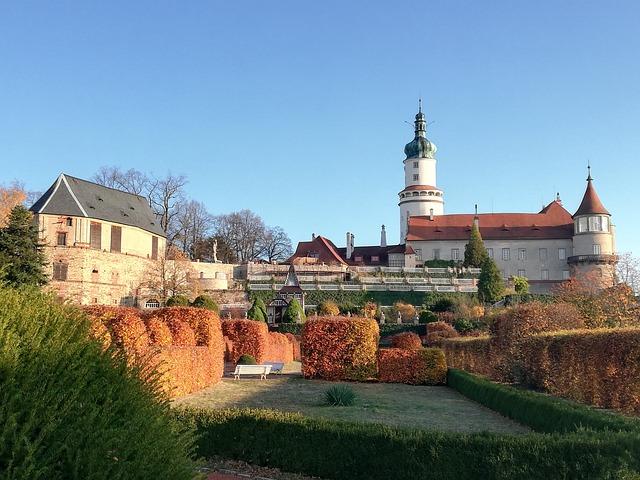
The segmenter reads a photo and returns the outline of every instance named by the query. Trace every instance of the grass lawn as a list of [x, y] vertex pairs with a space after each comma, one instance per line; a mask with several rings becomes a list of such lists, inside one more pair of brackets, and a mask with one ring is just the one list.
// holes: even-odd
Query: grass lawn
[[310, 416], [357, 422], [383, 423], [394, 426], [461, 432], [475, 432], [486, 431], [516, 434], [530, 432], [528, 428], [514, 422], [466, 398], [455, 391], [446, 387], [412, 386], [400, 384], [368, 383], [350, 383], [358, 397], [355, 405], [350, 407], [332, 407], [323, 405], [324, 391], [336, 382], [306, 380], [296, 375], [272, 376], [265, 381], [247, 377], [237, 380], [225, 378], [218, 384], [193, 394], [174, 400], [174, 405], [184, 405], [205, 408], [254, 407], [297, 412]]

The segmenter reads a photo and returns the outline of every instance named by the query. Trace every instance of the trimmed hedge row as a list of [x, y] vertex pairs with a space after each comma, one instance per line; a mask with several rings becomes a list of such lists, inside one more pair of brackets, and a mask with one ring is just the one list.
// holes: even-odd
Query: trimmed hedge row
[[317, 378], [329, 380], [364, 380], [375, 377], [377, 372], [376, 355], [379, 339], [379, 329], [375, 320], [355, 317], [319, 317], [308, 320], [304, 325], [301, 342], [302, 358], [302, 372], [305, 378]]
[[640, 420], [593, 409], [587, 406], [560, 399], [544, 394], [496, 383], [460, 370], [450, 368], [447, 377], [447, 384], [467, 397], [514, 420], [524, 424], [539, 432], [550, 433], [561, 433], [576, 432], [583, 428], [598, 431], [610, 430], [640, 433]]
[[417, 385], [439, 385], [445, 383], [447, 375], [447, 365], [443, 351], [435, 348], [420, 348], [419, 350], [394, 348], [378, 350], [378, 378], [381, 382], [398, 383]]
[[284, 334], [275, 332], [269, 332], [266, 323], [252, 320], [223, 320], [222, 327], [225, 339], [225, 351], [226, 361], [236, 363], [241, 356], [246, 354], [254, 357], [259, 364], [267, 361], [279, 361], [287, 364], [295, 359], [295, 346], [290, 337]]
[[219, 455], [265, 466], [338, 480], [408, 480], [423, 479], [454, 480], [610, 479], [631, 478], [640, 471], [640, 459], [636, 454], [640, 447], [640, 439], [637, 433], [620, 432], [576, 433], [561, 435], [536, 434], [515, 436], [484, 433], [471, 435], [430, 431], [403, 430], [375, 424], [355, 424], [305, 417], [298, 414], [263, 410], [240, 409], [211, 411], [182, 409], [174, 412], [176, 418], [185, 425], [195, 428], [198, 434], [198, 453], [205, 457]]
[[640, 414], [640, 329], [636, 328], [618, 329], [583, 330], [542, 334], [530, 337], [521, 342], [520, 351], [524, 381], [527, 385], [544, 390], [552, 394], [597, 406], [615, 409], [629, 413]]

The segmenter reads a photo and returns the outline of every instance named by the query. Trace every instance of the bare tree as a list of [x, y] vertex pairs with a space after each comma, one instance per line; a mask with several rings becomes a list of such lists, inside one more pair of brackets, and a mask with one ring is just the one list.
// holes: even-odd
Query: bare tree
[[22, 184], [16, 181], [7, 186], [0, 184], [0, 227], [5, 225], [11, 212], [15, 206], [23, 203], [26, 199], [27, 195]]
[[239, 262], [246, 262], [256, 260], [261, 257], [262, 251], [262, 247], [261, 242], [264, 237], [265, 227], [263, 220], [257, 215], [247, 209], [216, 217], [216, 235], [222, 238], [234, 253]]
[[616, 275], [618, 283], [626, 283], [636, 294], [640, 293], [640, 259], [634, 257], [630, 251], [619, 255], [618, 262], [616, 268]]
[[135, 169], [130, 169], [126, 171], [122, 171], [118, 167], [108, 166], [102, 166], [92, 178], [93, 181], [99, 184], [138, 195], [149, 197], [152, 182], [146, 174]]
[[159, 257], [158, 261], [153, 263], [149, 268], [146, 275], [148, 280], [144, 286], [148, 289], [150, 293], [160, 298], [164, 304], [170, 296], [181, 295], [185, 295], [189, 297], [196, 296], [198, 289], [197, 273], [186, 256], [176, 246], [170, 246], [166, 254]]
[[217, 260], [223, 263], [232, 264], [238, 261], [234, 251], [227, 245], [222, 237], [218, 236], [211, 236], [197, 241], [194, 245], [194, 258], [207, 262], [213, 262], [216, 258], [214, 258], [214, 242], [216, 242], [217, 258]]
[[180, 205], [179, 211], [176, 217], [176, 222], [179, 228], [179, 233], [176, 240], [181, 246], [183, 251], [192, 259], [196, 258], [195, 246], [208, 237], [212, 230], [214, 217], [208, 212], [205, 205], [201, 202], [191, 200]]
[[160, 218], [161, 226], [167, 238], [167, 244], [172, 245], [179, 232], [179, 225], [177, 225], [176, 218], [181, 207], [181, 203], [185, 201], [184, 188], [188, 182], [185, 176], [168, 174], [166, 177], [152, 180], [150, 189], [149, 198], [152, 207]]
[[290, 239], [284, 230], [278, 226], [273, 227], [269, 227], [265, 229], [261, 242], [262, 257], [270, 262], [285, 260], [291, 256], [292, 252], [292, 244]]

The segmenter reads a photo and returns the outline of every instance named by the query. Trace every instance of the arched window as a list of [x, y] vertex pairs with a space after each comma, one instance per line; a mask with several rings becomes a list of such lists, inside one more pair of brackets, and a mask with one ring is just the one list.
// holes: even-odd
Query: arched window
[[150, 299], [145, 302], [145, 308], [159, 308], [160, 306], [160, 304], [158, 300], [154, 299]]

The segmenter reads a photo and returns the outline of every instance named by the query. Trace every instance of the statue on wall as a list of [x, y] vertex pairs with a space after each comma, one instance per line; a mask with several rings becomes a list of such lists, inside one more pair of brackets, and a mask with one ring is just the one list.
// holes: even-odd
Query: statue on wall
[[213, 244], [213, 257], [214, 263], [220, 263], [217, 257], [217, 239], [214, 239]]

